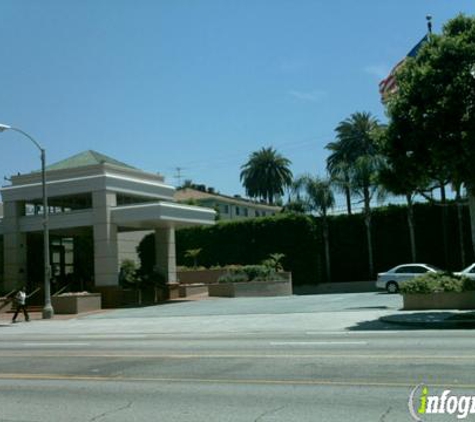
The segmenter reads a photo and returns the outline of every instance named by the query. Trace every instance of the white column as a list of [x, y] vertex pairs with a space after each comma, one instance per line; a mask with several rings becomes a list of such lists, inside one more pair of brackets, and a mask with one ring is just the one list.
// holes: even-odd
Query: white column
[[118, 280], [119, 268], [118, 255], [117, 226], [111, 223], [111, 207], [116, 206], [116, 193], [103, 191], [93, 192], [94, 225], [93, 226], [94, 248], [94, 260], [95, 286], [118, 286]]
[[160, 228], [155, 230], [155, 252], [156, 250], [155, 258], [156, 270], [165, 277], [167, 284], [177, 284], [176, 265], [175, 231], [173, 227], [169, 228]]
[[21, 202], [5, 202], [3, 207], [4, 213], [3, 218], [4, 236], [3, 234], [4, 248], [4, 289], [8, 291], [18, 288], [26, 284], [27, 278], [27, 253], [26, 234], [19, 231], [19, 218], [24, 215], [24, 204]]

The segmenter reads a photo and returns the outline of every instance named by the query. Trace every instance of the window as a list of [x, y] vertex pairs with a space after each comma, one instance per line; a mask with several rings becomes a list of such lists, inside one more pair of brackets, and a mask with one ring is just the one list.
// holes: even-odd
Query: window
[[244, 216], [247, 217], [248, 217], [249, 213], [247, 208], [244, 208], [243, 212], [244, 210]]
[[237, 205], [235, 208], [235, 213], [236, 215], [240, 215], [240, 209]]
[[229, 214], [229, 205], [222, 205], [222, 210], [223, 214]]
[[395, 273], [402, 274], [422, 274], [428, 272], [428, 269], [425, 268], [420, 266], [404, 266], [395, 271], [397, 272]]

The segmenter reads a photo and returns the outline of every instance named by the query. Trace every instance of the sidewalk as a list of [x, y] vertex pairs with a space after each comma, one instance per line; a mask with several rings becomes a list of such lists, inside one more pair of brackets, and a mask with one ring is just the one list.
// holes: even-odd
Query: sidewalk
[[[97, 311], [78, 314], [55, 314], [53, 318], [55, 320], [68, 320], [77, 318], [79, 316], [84, 316], [97, 314], [107, 312], [107, 309], [104, 309]], [[30, 318], [30, 321], [34, 321], [43, 320], [42, 316], [42, 312], [34, 311], [33, 312], [27, 311]], [[11, 321], [14, 314], [13, 310], [8, 312], [0, 314], [0, 322], [4, 323], [6, 321]], [[23, 313], [19, 313], [17, 319], [17, 323], [21, 323], [25, 322]]]

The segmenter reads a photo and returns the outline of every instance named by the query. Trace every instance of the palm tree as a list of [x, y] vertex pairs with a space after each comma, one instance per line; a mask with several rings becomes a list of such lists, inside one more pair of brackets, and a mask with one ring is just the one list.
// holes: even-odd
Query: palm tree
[[380, 126], [376, 118], [367, 112], [356, 112], [345, 120], [339, 123], [336, 129], [337, 135], [337, 141], [328, 143], [325, 148], [332, 152], [327, 159], [327, 170], [335, 183], [345, 195], [347, 206], [348, 214], [352, 214], [351, 205], [351, 173], [356, 161], [360, 156], [375, 155], [377, 148], [375, 141], [375, 134], [379, 129]]
[[325, 263], [326, 267], [327, 281], [331, 281], [331, 264], [330, 259], [329, 236], [328, 211], [335, 206], [335, 200], [331, 185], [330, 179], [315, 177], [307, 174], [299, 177], [293, 182], [293, 192], [296, 194], [299, 201], [304, 204], [308, 212], [315, 212], [321, 217], [325, 251]]
[[293, 176], [289, 166], [292, 162], [281, 155], [273, 147], [268, 147], [252, 153], [249, 158], [248, 162], [241, 166], [240, 180], [241, 180], [248, 196], [252, 198], [259, 198], [264, 200], [273, 205], [276, 196], [283, 195], [285, 187], [290, 186]]
[[378, 183], [378, 174], [383, 165], [383, 159], [381, 155], [366, 155], [358, 158], [355, 163], [352, 169], [352, 192], [361, 197], [363, 202], [364, 224], [365, 222], [368, 251], [369, 276], [374, 277], [374, 267], [373, 250], [371, 228], [371, 201], [376, 193], [379, 199], [384, 198], [384, 191]]
[[345, 194], [347, 202], [348, 213], [351, 214], [351, 194], [355, 194], [361, 197], [363, 202], [368, 249], [369, 271], [371, 278], [374, 274], [374, 268], [371, 229], [371, 201], [377, 190], [376, 175], [379, 170], [382, 160], [379, 154], [378, 141], [382, 127], [376, 118], [367, 112], [356, 112], [344, 121], [340, 122], [336, 129], [337, 135], [337, 141], [330, 143], [325, 147], [333, 152], [327, 159], [327, 168], [336, 183]]
[[324, 147], [332, 152], [327, 159], [327, 170], [334, 184], [345, 196], [348, 214], [352, 215], [351, 198], [350, 169], [350, 152], [342, 142], [330, 142]]

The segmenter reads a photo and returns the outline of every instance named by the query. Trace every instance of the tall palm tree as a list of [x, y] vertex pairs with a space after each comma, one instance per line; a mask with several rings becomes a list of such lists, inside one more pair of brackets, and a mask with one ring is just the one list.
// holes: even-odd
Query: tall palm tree
[[417, 254], [415, 230], [414, 207], [414, 197], [417, 191], [417, 187], [414, 182], [416, 181], [411, 177], [410, 166], [406, 164], [403, 171], [400, 164], [396, 165], [387, 163], [379, 172], [379, 181], [390, 194], [403, 196], [406, 198], [407, 208], [407, 218], [412, 262], [417, 262]]
[[338, 139], [325, 147], [333, 152], [327, 159], [327, 168], [330, 174], [346, 195], [348, 213], [351, 214], [351, 194], [355, 194], [361, 197], [363, 202], [368, 249], [368, 256], [370, 277], [374, 276], [374, 268], [371, 232], [371, 201], [377, 190], [375, 188], [377, 184], [375, 175], [378, 171], [381, 163], [381, 158], [379, 154], [378, 139], [380, 135], [381, 126], [376, 118], [367, 112], [357, 112], [338, 124], [336, 131]]
[[259, 198], [267, 201], [268, 203], [273, 204], [276, 197], [284, 194], [284, 188], [291, 185], [293, 176], [289, 168], [291, 161], [279, 154], [273, 147], [264, 148], [251, 154], [248, 161], [241, 168], [240, 180], [241, 180], [248, 196], [252, 198]]
[[352, 192], [361, 197], [363, 202], [363, 206], [364, 220], [366, 232], [368, 251], [369, 276], [372, 277], [375, 275], [374, 266], [371, 223], [372, 223], [371, 201], [377, 193], [378, 199], [384, 197], [384, 192], [378, 182], [378, 174], [383, 165], [383, 159], [381, 155], [366, 155], [358, 158], [355, 163], [352, 169]]
[[346, 201], [347, 211], [350, 216], [352, 214], [350, 172], [350, 150], [346, 147], [344, 143], [337, 141], [339, 142], [331, 142], [327, 144], [325, 148], [332, 152], [327, 159], [327, 170], [335, 186], [344, 194]]
[[293, 182], [293, 192], [296, 194], [299, 201], [304, 204], [308, 212], [316, 212], [321, 218], [325, 252], [325, 263], [326, 267], [327, 281], [331, 281], [331, 264], [330, 259], [329, 236], [328, 211], [335, 206], [335, 200], [331, 185], [330, 179], [315, 177], [307, 174], [299, 177]]
[[371, 156], [375, 154], [377, 149], [375, 141], [375, 134], [379, 129], [380, 126], [376, 118], [367, 112], [357, 112], [338, 124], [336, 130], [337, 136], [337, 141], [328, 143], [325, 148], [332, 152], [327, 159], [327, 170], [335, 183], [345, 195], [347, 206], [348, 214], [352, 214], [351, 205], [351, 173], [357, 159], [361, 156]]

